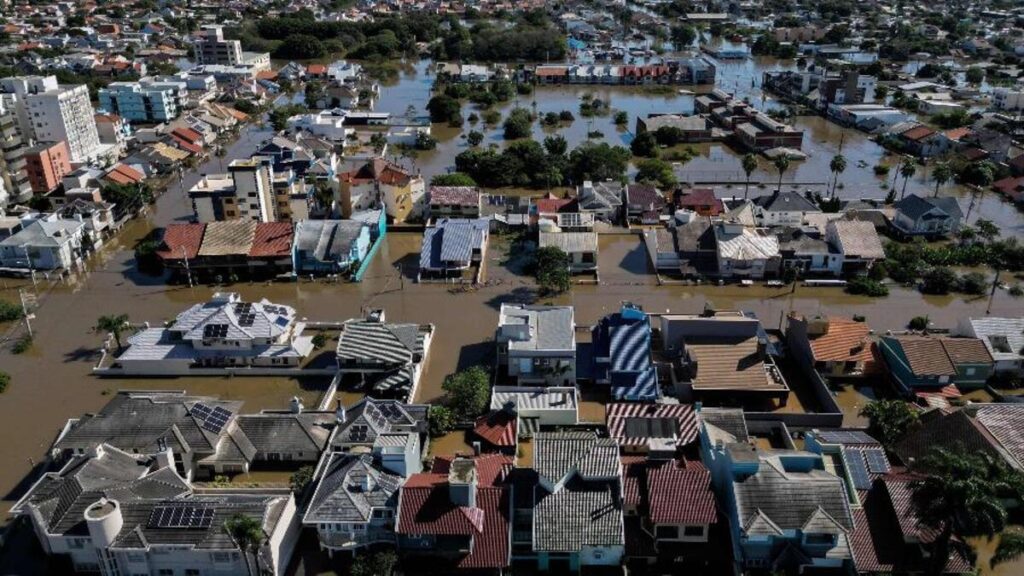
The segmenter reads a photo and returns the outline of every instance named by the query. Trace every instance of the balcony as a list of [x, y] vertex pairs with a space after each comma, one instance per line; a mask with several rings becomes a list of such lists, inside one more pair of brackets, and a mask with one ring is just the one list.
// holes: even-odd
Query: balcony
[[389, 531], [382, 529], [376, 529], [372, 528], [364, 532], [328, 532], [318, 531], [320, 542], [322, 546], [333, 549], [342, 550], [350, 550], [378, 543], [395, 543], [395, 536]]

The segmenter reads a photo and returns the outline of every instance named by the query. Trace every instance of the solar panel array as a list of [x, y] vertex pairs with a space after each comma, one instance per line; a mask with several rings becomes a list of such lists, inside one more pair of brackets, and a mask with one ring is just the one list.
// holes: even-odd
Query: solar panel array
[[229, 326], [226, 324], [207, 324], [204, 328], [203, 338], [226, 338]]
[[192, 408], [191, 413], [196, 419], [200, 421], [200, 425], [205, 429], [218, 435], [226, 425], [232, 416], [232, 412], [221, 407], [211, 407], [203, 403], [196, 403]]
[[368, 426], [362, 425], [354, 425], [349, 428], [349, 436], [352, 441], [358, 442], [367, 440], [368, 434]]
[[844, 450], [843, 452], [849, 473], [854, 485], [857, 490], [867, 490], [871, 488], [871, 479], [862, 452], [858, 450]]
[[888, 473], [890, 470], [890, 466], [883, 450], [879, 449], [869, 449], [863, 451], [870, 472], [880, 474]]
[[175, 529], [208, 529], [212, 524], [215, 510], [211, 507], [185, 506], [157, 506], [152, 511], [148, 523], [148, 528]]
[[821, 431], [817, 433], [820, 440], [826, 443], [845, 444], [856, 444], [873, 443], [874, 441], [871, 437], [861, 432], [855, 431], [849, 431], [834, 430], [830, 431]]

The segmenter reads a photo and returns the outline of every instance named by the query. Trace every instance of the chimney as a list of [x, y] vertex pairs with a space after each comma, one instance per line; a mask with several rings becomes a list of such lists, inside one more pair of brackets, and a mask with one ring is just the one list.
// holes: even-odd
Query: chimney
[[348, 182], [342, 182], [340, 186], [340, 201], [341, 217], [344, 219], [350, 219], [353, 213], [352, 198], [352, 193], [351, 189], [352, 183]]
[[474, 455], [480, 455], [482, 450], [481, 443], [478, 441], [474, 441], [472, 444]]
[[338, 398], [336, 406], [336, 423], [340, 425], [346, 422], [346, 410], [342, 403], [341, 399]]
[[168, 468], [174, 466], [173, 451], [167, 446], [166, 438], [162, 437], [158, 441], [158, 451], [155, 456], [158, 469]]
[[451, 463], [448, 476], [449, 490], [449, 497], [452, 503], [461, 507], [476, 508], [476, 496], [477, 478], [474, 460], [460, 455]]
[[290, 409], [293, 414], [301, 414], [304, 408], [304, 407], [301, 401], [297, 396], [293, 396], [290, 402]]

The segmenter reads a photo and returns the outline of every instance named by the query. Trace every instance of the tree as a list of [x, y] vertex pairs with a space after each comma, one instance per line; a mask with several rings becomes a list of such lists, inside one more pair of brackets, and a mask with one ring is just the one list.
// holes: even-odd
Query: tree
[[630, 148], [633, 155], [646, 158], [656, 158], [659, 152], [658, 147], [658, 143], [656, 140], [655, 135], [648, 131], [645, 131], [635, 137], [631, 143]]
[[896, 399], [884, 399], [870, 402], [861, 410], [860, 415], [869, 419], [869, 425], [868, 432], [889, 450], [893, 447], [904, 434], [918, 423], [918, 413], [908, 404], [902, 400]]
[[456, 423], [455, 418], [451, 410], [445, 406], [439, 405], [434, 405], [430, 407], [428, 418], [428, 423], [429, 433], [431, 437], [439, 437], [451, 432]]
[[275, 58], [284, 59], [314, 59], [323, 57], [327, 52], [322, 42], [317, 38], [313, 36], [302, 34], [288, 36], [274, 52]]
[[564, 292], [570, 288], [571, 280], [569, 273], [570, 258], [561, 248], [552, 246], [538, 249], [535, 253], [535, 260], [534, 264], [536, 279], [542, 293], [547, 294], [556, 294]]
[[925, 273], [922, 279], [921, 290], [925, 294], [944, 295], [957, 290], [959, 286], [959, 280], [955, 272], [946, 267], [936, 266]]
[[985, 293], [989, 286], [987, 278], [983, 273], [974, 271], [963, 275], [959, 282], [959, 291], [966, 294], [975, 295], [980, 295]]
[[997, 566], [1006, 562], [1015, 560], [1024, 554], [1024, 532], [1019, 529], [1010, 529], [1002, 532], [995, 552], [990, 561], [990, 568], [994, 569]]
[[965, 74], [965, 78], [968, 83], [975, 84], [980, 84], [984, 80], [985, 74], [983, 69], [979, 67], [969, 67]]
[[249, 559], [250, 553], [254, 556], [256, 567], [256, 572], [260, 573], [259, 558], [259, 549], [265, 539], [261, 522], [255, 518], [241, 514], [236, 514], [226, 521], [225, 527], [235, 544], [242, 553], [246, 565], [247, 571], [250, 576], [254, 574]]
[[329, 183], [322, 180], [317, 180], [314, 185], [314, 198], [322, 210], [326, 211], [330, 209], [333, 204], [334, 198], [334, 192]]
[[679, 51], [692, 45], [697, 35], [696, 31], [692, 26], [684, 25], [678, 25], [671, 28], [671, 40], [676, 50]]
[[549, 156], [556, 157], [563, 157], [566, 153], [568, 149], [568, 142], [563, 136], [559, 135], [546, 136], [543, 142], [544, 149]]
[[531, 133], [532, 121], [531, 113], [526, 108], [514, 108], [511, 112], [503, 124], [504, 132], [504, 139], [511, 140], [529, 137]]
[[614, 124], [617, 126], [626, 126], [628, 123], [628, 113], [625, 111], [617, 111], [614, 116]]
[[784, 154], [780, 154], [774, 158], [773, 163], [779, 174], [778, 189], [781, 192], [783, 176], [790, 166], [790, 159]]
[[745, 181], [744, 200], [747, 200], [748, 196], [750, 180], [750, 176], [758, 167], [757, 157], [752, 153], [746, 153], [742, 159], [742, 168], [746, 176]]
[[994, 239], [1000, 235], [1000, 231], [999, 227], [989, 220], [985, 219], [978, 219], [975, 223], [978, 235], [983, 238], [986, 242], [991, 243]]
[[969, 453], [961, 449], [935, 448], [914, 467], [926, 476], [912, 483], [912, 503], [921, 521], [939, 532], [933, 543], [932, 564], [927, 571], [931, 574], [942, 574], [948, 561], [950, 544], [954, 534], [963, 537], [982, 535], [992, 536], [1005, 528], [1008, 516], [1004, 501], [1005, 497], [1019, 500], [1021, 491], [1021, 476], [1010, 469], [1003, 460], [986, 453]]
[[438, 123], [445, 122], [450, 122], [461, 116], [461, 105], [458, 100], [443, 94], [439, 94], [431, 98], [428, 102], [426, 107], [432, 122]]
[[483, 142], [484, 136], [481, 132], [475, 130], [471, 130], [467, 135], [467, 142], [472, 146], [477, 146]]
[[490, 395], [489, 377], [487, 372], [478, 365], [445, 377], [442, 388], [446, 394], [446, 404], [454, 416], [460, 420], [470, 420], [481, 414], [487, 408]]
[[847, 160], [840, 154], [836, 154], [830, 162], [830, 169], [834, 176], [833, 179], [831, 197], [835, 198], [838, 182], [838, 178], [845, 170], [847, 166]]
[[377, 132], [373, 134], [370, 139], [370, 144], [374, 151], [378, 154], [382, 153], [388, 144], [386, 134]]
[[932, 178], [935, 183], [935, 192], [934, 196], [938, 197], [939, 188], [943, 185], [951, 180], [953, 176], [953, 172], [952, 168], [948, 162], [938, 162], [932, 172]]
[[298, 495], [303, 492], [313, 479], [315, 467], [311, 465], [307, 465], [301, 467], [292, 474], [290, 478], [290, 485], [293, 492]]
[[665, 161], [658, 159], [646, 159], [641, 161], [637, 164], [638, 170], [635, 178], [637, 182], [653, 183], [664, 189], [671, 190], [675, 188], [678, 182], [671, 164]]
[[452, 172], [454, 173], [436, 175], [431, 180], [431, 186], [476, 186], [477, 184], [473, 178], [466, 174], [458, 172]]
[[967, 183], [976, 185], [984, 188], [990, 186], [994, 180], [997, 168], [991, 161], [985, 160], [984, 161], [967, 164], [960, 173], [960, 180]]
[[905, 196], [906, 188], [910, 177], [913, 177], [916, 172], [916, 167], [912, 159], [908, 158], [907, 157], [901, 165], [899, 174], [904, 177], [904, 181], [900, 196], [901, 201]]
[[117, 345], [118, 350], [122, 349], [121, 335], [127, 326], [129, 320], [129, 316], [125, 314], [117, 315], [105, 315], [98, 318], [95, 331], [107, 333], [113, 336]]
[[0, 371], [0, 393], [5, 392], [8, 387], [10, 383], [11, 379], [10, 375], [6, 372]]
[[630, 152], [626, 148], [618, 146], [612, 146], [604, 142], [598, 143], [586, 142], [573, 149], [568, 158], [567, 174], [575, 182], [581, 182], [585, 180], [601, 181], [606, 180], [620, 180], [625, 172], [631, 156]]
[[390, 576], [392, 573], [397, 562], [397, 557], [394, 552], [387, 550], [373, 553], [374, 554], [359, 554], [355, 555], [350, 571], [351, 576]]

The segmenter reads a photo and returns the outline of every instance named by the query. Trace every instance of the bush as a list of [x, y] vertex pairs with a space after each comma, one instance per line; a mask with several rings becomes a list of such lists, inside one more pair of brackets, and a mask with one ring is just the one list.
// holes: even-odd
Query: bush
[[989, 284], [986, 276], [979, 272], [971, 272], [964, 275], [960, 280], [959, 291], [966, 294], [975, 295], [984, 294], [988, 288]]
[[17, 340], [12, 347], [12, 353], [18, 355], [22, 354], [28, 351], [31, 347], [33, 343], [33, 336], [26, 334]]
[[890, 171], [890, 166], [886, 165], [879, 164], [874, 166], [874, 172], [876, 175], [883, 176], [888, 175]]
[[313, 346], [317, 349], [323, 348], [327, 344], [328, 336], [323, 332], [318, 332], [313, 336], [312, 341]]
[[455, 418], [450, 409], [444, 406], [438, 405], [434, 405], [430, 407], [428, 418], [428, 427], [430, 436], [436, 438], [444, 435], [452, 431], [455, 425]]
[[483, 141], [484, 137], [483, 133], [475, 130], [471, 130], [467, 135], [467, 143], [471, 146], [477, 146]]
[[657, 159], [646, 159], [641, 161], [637, 164], [638, 170], [635, 178], [637, 182], [647, 182], [668, 190], [674, 189], [678, 183], [672, 165], [665, 161]]
[[624, 126], [628, 124], [628, 116], [627, 112], [623, 111], [617, 111], [614, 116], [614, 121], [615, 125], [620, 126]]
[[431, 180], [431, 186], [476, 186], [477, 184], [473, 178], [466, 174], [458, 172], [436, 175]]
[[307, 465], [301, 467], [292, 474], [290, 478], [290, 486], [294, 494], [301, 494], [311, 482], [315, 471], [315, 467], [311, 465]]
[[433, 97], [428, 101], [427, 108], [432, 122], [450, 122], [456, 118], [461, 118], [461, 105], [458, 100], [446, 95], [442, 94]]
[[503, 124], [504, 132], [504, 139], [511, 140], [529, 137], [531, 135], [532, 119], [531, 113], [526, 108], [514, 108], [511, 112]]
[[574, 122], [575, 118], [572, 112], [568, 110], [563, 110], [558, 114], [560, 122]]
[[0, 300], [0, 322], [5, 322], [18, 320], [22, 318], [23, 312], [21, 306], [8, 302], [4, 300]]
[[501, 113], [495, 110], [489, 110], [484, 112], [482, 116], [484, 123], [492, 126], [497, 124], [501, 119]]
[[470, 420], [483, 413], [488, 405], [490, 394], [489, 375], [483, 368], [477, 366], [449, 375], [443, 383], [442, 388], [446, 394], [446, 404], [456, 418], [460, 420]]
[[569, 256], [558, 247], [547, 247], [538, 249], [535, 253], [535, 262], [534, 267], [537, 281], [542, 294], [557, 294], [567, 291], [570, 287], [571, 281], [568, 269], [569, 263]]
[[930, 324], [930, 320], [928, 316], [917, 316], [912, 318], [908, 324], [908, 327], [912, 330], [926, 330]]
[[1024, 288], [1019, 284], [1015, 284], [1009, 288], [1008, 292], [1011, 296], [1015, 297], [1019, 297], [1024, 296]]
[[888, 277], [888, 268], [884, 262], [875, 262], [868, 272], [868, 277], [873, 280], [880, 281]]
[[865, 276], [859, 276], [850, 280], [846, 286], [846, 291], [851, 294], [860, 295], [864, 295], [872, 297], [884, 297], [888, 295], [889, 291], [887, 286], [878, 281]]
[[950, 268], [941, 267], [935, 267], [925, 273], [922, 279], [921, 291], [927, 294], [944, 295], [959, 289], [959, 280], [956, 274]]
[[648, 131], [645, 131], [634, 138], [630, 146], [631, 153], [635, 156], [646, 158], [657, 158], [659, 151], [655, 135]]
[[10, 376], [8, 373], [0, 371], [0, 393], [5, 392], [9, 385], [11, 380]]

